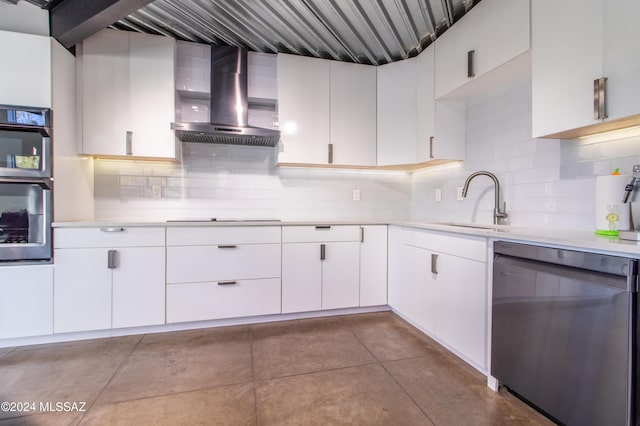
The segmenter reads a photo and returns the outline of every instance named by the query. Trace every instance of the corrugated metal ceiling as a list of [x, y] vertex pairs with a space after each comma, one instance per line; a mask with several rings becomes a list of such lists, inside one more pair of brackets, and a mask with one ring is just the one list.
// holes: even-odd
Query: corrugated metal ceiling
[[[414, 56], [420, 52], [476, 4], [481, 0], [157, 0], [113, 24], [112, 28], [170, 36], [177, 39], [212, 44], [224, 44], [244, 47], [256, 51], [271, 53], [281, 52], [360, 63], [378, 65]], [[35, 3], [49, 0], [28, 0]]]

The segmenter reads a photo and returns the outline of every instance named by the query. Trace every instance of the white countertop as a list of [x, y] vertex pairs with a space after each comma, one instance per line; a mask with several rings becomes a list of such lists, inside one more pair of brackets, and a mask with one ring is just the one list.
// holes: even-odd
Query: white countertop
[[291, 220], [283, 221], [263, 219], [259, 220], [245, 220], [187, 221], [85, 221], [53, 222], [53, 228], [104, 227], [173, 227], [184, 226], [188, 227], [207, 226], [288, 226], [323, 225], [394, 225], [472, 236], [476, 236], [500, 240], [546, 245], [630, 256], [640, 257], [640, 242], [623, 240], [616, 238], [599, 236], [590, 231], [575, 231], [550, 228], [528, 228], [513, 226], [501, 226], [486, 228], [477, 227], [455, 226], [451, 224], [413, 221], [381, 220], [331, 220], [327, 221]]

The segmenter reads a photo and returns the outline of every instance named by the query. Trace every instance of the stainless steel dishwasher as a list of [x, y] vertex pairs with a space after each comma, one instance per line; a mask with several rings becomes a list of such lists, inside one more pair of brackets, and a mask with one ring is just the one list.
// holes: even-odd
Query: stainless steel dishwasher
[[637, 327], [636, 310], [638, 296], [637, 287], [637, 259], [499, 241], [494, 243], [492, 319], [491, 375], [512, 392], [536, 407], [557, 422], [569, 425], [621, 425], [640, 424], [635, 408], [637, 381], [636, 368], [638, 354], [635, 348]]

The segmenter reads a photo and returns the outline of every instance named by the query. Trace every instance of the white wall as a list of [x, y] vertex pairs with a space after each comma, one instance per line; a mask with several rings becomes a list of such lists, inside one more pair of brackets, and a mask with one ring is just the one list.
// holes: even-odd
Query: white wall
[[[480, 170], [487, 170], [497, 175], [501, 182], [511, 225], [582, 230], [594, 230], [595, 212], [595, 176], [609, 174], [616, 166], [623, 173], [631, 173], [632, 165], [640, 163], [640, 131], [623, 132], [580, 140], [531, 139], [531, 82], [529, 76], [504, 88], [468, 102], [467, 109], [466, 161], [457, 165], [419, 172], [413, 175], [411, 198], [411, 217], [415, 220], [491, 223], [494, 200], [493, 184], [489, 178], [481, 176], [472, 180], [467, 200], [456, 201], [456, 187], [461, 187], [469, 173]], [[442, 202], [435, 202], [434, 195], [436, 188], [442, 189]], [[621, 198], [624, 191], [620, 188]]]
[[25, 1], [21, 1], [16, 5], [11, 4], [0, 1], [0, 30], [38, 35], [49, 36], [49, 12]]
[[[293, 220], [354, 219], [363, 220], [407, 219], [409, 215], [410, 177], [404, 173], [368, 174], [359, 172], [311, 169], [283, 169], [275, 167], [276, 149], [270, 148], [197, 144], [183, 144], [183, 160], [181, 164], [103, 160], [95, 160], [95, 199], [96, 219], [159, 220], [174, 218], [273, 218]], [[352, 201], [352, 189], [361, 190], [361, 201]], [[153, 186], [160, 187], [161, 199], [153, 199]]]

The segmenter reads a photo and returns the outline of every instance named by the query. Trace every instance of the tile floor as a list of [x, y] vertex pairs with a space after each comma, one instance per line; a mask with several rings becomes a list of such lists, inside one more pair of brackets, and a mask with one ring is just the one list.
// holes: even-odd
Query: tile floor
[[[0, 350], [0, 401], [35, 402], [36, 412], [0, 412], [0, 425], [235, 425], [328, 425], [351, 424], [394, 425], [519, 425], [552, 424], [542, 416], [506, 392], [494, 393], [485, 386], [486, 378], [390, 312], [375, 313], [143, 335], [34, 346]], [[39, 402], [86, 402], [84, 412], [43, 412]]]

